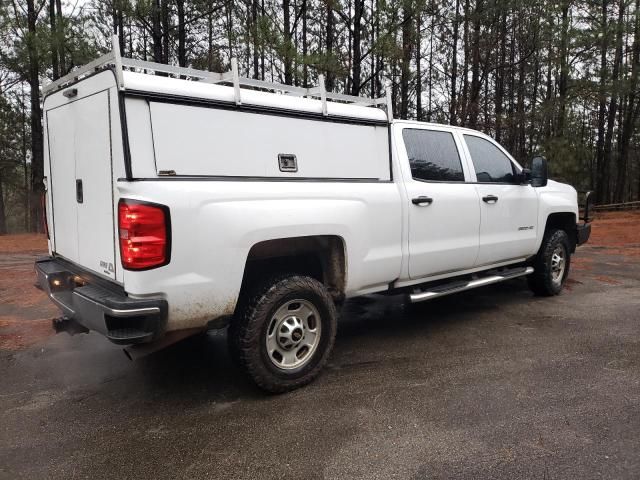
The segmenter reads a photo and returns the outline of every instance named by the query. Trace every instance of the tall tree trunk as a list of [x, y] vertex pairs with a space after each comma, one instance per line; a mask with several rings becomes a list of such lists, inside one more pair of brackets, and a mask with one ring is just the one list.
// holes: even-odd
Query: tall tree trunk
[[184, 67], [187, 65], [186, 54], [186, 39], [185, 8], [185, 4], [184, 0], [176, 0], [177, 15], [178, 21], [178, 60], [179, 66]]
[[233, 43], [233, 2], [228, 2], [226, 5], [226, 17], [227, 23], [226, 21], [227, 38], [229, 57], [230, 61], [234, 56]]
[[509, 151], [514, 151], [515, 149], [516, 138], [515, 101], [516, 96], [515, 87], [515, 68], [516, 60], [515, 53], [516, 47], [515, 22], [511, 22], [511, 26], [509, 52], [509, 67], [507, 75], [509, 80], [508, 83], [508, 92], [507, 96], [508, 100], [506, 117], [508, 119], [506, 144]]
[[421, 22], [422, 12], [418, 10], [414, 13], [416, 18], [415, 25], [415, 45], [416, 53], [415, 57], [416, 61], [416, 117], [419, 122], [423, 119], [422, 92], [422, 82], [421, 59]]
[[121, 55], [125, 55], [125, 46], [124, 27], [123, 0], [113, 0], [112, 11], [113, 34], [118, 36], [118, 40], [119, 48]]
[[570, 0], [563, 0], [561, 4], [561, 16], [560, 49], [560, 76], [558, 84], [558, 98], [559, 106], [556, 132], [556, 136], [561, 137], [564, 135], [564, 131], [566, 115], [566, 102], [568, 87], [569, 66], [568, 62], [569, 22], [569, 18]]
[[161, 0], [161, 13], [162, 35], [163, 64], [169, 64], [170, 56], [170, 45], [169, 22], [170, 24], [169, 0]]
[[209, 71], [213, 71], [213, 23], [212, 12], [207, 15], [207, 65]]
[[[516, 141], [517, 139], [517, 149], [515, 150], [517, 158], [520, 162], [524, 162], [526, 156], [525, 135], [525, 97], [526, 63], [520, 57], [520, 61], [518, 71], [517, 96], [516, 112], [517, 130]], [[523, 52], [521, 50], [520, 55], [522, 56]]]
[[[260, 43], [260, 57], [261, 79], [265, 81], [265, 64], [266, 56], [264, 40], [263, 39]], [[261, 0], [261, 18], [265, 18], [265, 9], [264, 0]]]
[[126, 38], [128, 38], [128, 49], [129, 55], [133, 56], [133, 51], [134, 53], [133, 46], [133, 38], [132, 27], [132, 23], [130, 18], [128, 18], [128, 33]]
[[111, 11], [112, 18], [112, 34], [114, 35], [118, 34], [118, 11], [119, 1], [117, 0], [113, 0], [112, 5], [112, 13]]
[[619, 99], [620, 71], [623, 59], [623, 42], [625, 2], [620, 2], [616, 30], [616, 46], [612, 74], [613, 90], [609, 107], [607, 119], [607, 124], [604, 143], [604, 150], [601, 174], [603, 174], [598, 176], [598, 182], [597, 190], [601, 192], [601, 201], [607, 202], [611, 199], [610, 178], [610, 169], [613, 146], [613, 138], [616, 121], [616, 114], [618, 110]]
[[299, 49], [298, 21], [299, 17], [298, 18], [299, 13], [297, 5], [297, 0], [293, 0], [293, 7], [294, 19], [293, 24], [291, 28], [292, 46], [293, 80], [293, 85], [300, 86], [299, 71], [299, 62], [297, 53]]
[[[527, 156], [531, 156], [531, 155], [536, 147], [536, 140], [539, 133], [537, 118], [538, 95], [541, 69], [540, 64], [540, 50], [538, 45], [535, 46], [534, 61], [533, 86], [530, 102], [531, 108], [530, 112], [528, 149]], [[540, 27], [540, 17], [539, 12], [534, 12], [536, 15], [534, 37], [537, 41], [539, 37]]]
[[259, 78], [259, 54], [258, 31], [258, 0], [251, 0], [251, 32], [253, 52], [252, 53], [253, 75], [254, 80]]
[[629, 84], [629, 92], [620, 141], [618, 147], [619, 155], [615, 193], [615, 202], [622, 202], [626, 201], [627, 170], [629, 154], [630, 141], [634, 133], [640, 111], [640, 103], [637, 98], [638, 77], [640, 68], [640, 0], [636, 0], [635, 5], [635, 25], [634, 38], [632, 50], [632, 67], [631, 76]]
[[125, 41], [124, 22], [124, 13], [122, 4], [120, 4], [120, 8], [118, 10], [118, 31], [119, 47], [121, 55], [126, 55], [125, 47], [126, 45]]
[[411, 8], [411, 0], [403, 0], [402, 40], [402, 58], [401, 65], [400, 94], [401, 98], [400, 102], [400, 118], [404, 119], [408, 119], [409, 101], [409, 82], [411, 73], [410, 68], [413, 41], [412, 36], [412, 24], [413, 18]]
[[23, 171], [23, 183], [24, 195], [23, 199], [24, 203], [24, 231], [30, 231], [30, 214], [31, 194], [29, 169], [27, 159], [27, 146], [28, 142], [27, 137], [26, 101], [23, 83], [21, 87], [21, 99], [20, 103], [21, 111], [21, 152]]
[[370, 86], [370, 95], [372, 99], [377, 97], [376, 89], [378, 73], [376, 69], [376, 59], [377, 55], [375, 51], [377, 26], [378, 20], [378, 13], [376, 9], [376, 0], [371, 0], [371, 16], [370, 41], [370, 46], [371, 50], [370, 55], [370, 67], [371, 71]]
[[290, 0], [283, 0], [282, 4], [284, 25], [284, 56], [283, 60], [284, 66], [284, 83], [288, 85], [293, 85], [293, 79], [292, 56], [291, 28], [290, 5]]
[[152, 16], [152, 33], [151, 31], [153, 46], [153, 61], [159, 63], [163, 62], [162, 34], [161, 19], [161, 11], [160, 0], [153, 0], [151, 16]]
[[345, 84], [344, 89], [347, 93], [351, 92], [351, 82], [352, 78], [351, 76], [353, 64], [353, 52], [352, 48], [353, 32], [351, 27], [352, 23], [352, 5], [351, 0], [347, 0], [348, 8], [348, 12], [346, 21], [347, 39], [347, 59], [346, 70], [348, 73], [345, 79]]
[[303, 87], [308, 87], [308, 81], [309, 83], [308, 74], [308, 42], [307, 19], [307, 14], [308, 0], [303, 0], [301, 5], [302, 25], [302, 44], [303, 66]]
[[469, 126], [474, 129], [477, 128], [479, 111], [479, 98], [481, 89], [480, 72], [480, 36], [481, 22], [483, 11], [483, 0], [476, 0], [476, 7], [474, 13], [473, 23], [472, 44], [471, 48], [472, 64], [471, 68], [472, 76], [469, 104]]
[[326, 90], [329, 91], [333, 91], [335, 84], [335, 76], [333, 70], [333, 56], [335, 28], [335, 23], [333, 5], [333, 0], [325, 0], [326, 18], [325, 46], [327, 69], [325, 82]]
[[59, 72], [60, 76], [62, 76], [68, 73], [67, 71], [65, 49], [65, 23], [62, 10], [61, 0], [56, 0], [56, 9], [57, 15], [56, 30], [57, 34], [56, 39], [58, 51]]
[[456, 86], [458, 69], [457, 54], [459, 35], [459, 14], [460, 0], [456, 0], [455, 7], [455, 12], [453, 25], [452, 54], [451, 81], [449, 113], [449, 123], [452, 125], [457, 125], [456, 109], [457, 107]]
[[353, 28], [352, 48], [353, 74], [351, 94], [354, 95], [359, 95], [361, 85], [361, 48], [362, 26], [362, 18], [364, 7], [364, 0], [355, 0], [354, 5]]
[[50, 49], [51, 49], [52, 77], [54, 81], [60, 77], [60, 73], [58, 59], [57, 35], [56, 22], [56, 13], [55, 0], [49, 0], [49, 16], [51, 35]]
[[31, 149], [32, 153], [31, 168], [31, 189], [32, 193], [31, 206], [31, 231], [36, 232], [41, 231], [41, 208], [40, 198], [44, 190], [43, 179], [44, 175], [43, 160], [43, 133], [41, 117], [39, 82], [39, 60], [36, 42], [36, 31], [37, 15], [35, 7], [35, 0], [27, 0], [27, 20], [28, 30], [27, 39], [29, 84], [30, 88], [31, 126]]
[[[148, 60], [148, 30], [143, 28], [141, 34], [142, 38], [143, 56], [143, 60], [146, 61]], [[132, 47], [130, 51], [133, 51]]]
[[506, 62], [506, 50], [507, 28], [507, 13], [505, 8], [501, 16], [499, 33], [500, 41], [500, 46], [498, 56], [498, 67], [495, 74], [495, 96], [494, 100], [495, 106], [495, 138], [497, 142], [501, 142], [502, 136], [503, 105], [504, 99], [504, 66]]
[[426, 118], [427, 122], [432, 122], [433, 108], [432, 102], [433, 100], [433, 77], [434, 55], [434, 41], [435, 35], [436, 11], [435, 0], [432, 4], [431, 11], [432, 15], [430, 35], [429, 44], [429, 56], [428, 79], [428, 109]]
[[[602, 41], [600, 47], [600, 64], [599, 95], [597, 131], [596, 154], [596, 167], [598, 182], [598, 187], [596, 191], [596, 197], [598, 204], [603, 200], [601, 188], [602, 186], [600, 179], [604, 176], [606, 168], [604, 161], [605, 126], [606, 104], [607, 68], [608, 38], [609, 38], [607, 29], [608, 21], [608, 0], [602, 0], [601, 12], [602, 12], [601, 24], [602, 34]], [[592, 174], [591, 187], [595, 188], [593, 176]]]
[[463, 80], [462, 91], [461, 106], [462, 106], [460, 115], [461, 121], [461, 125], [465, 127], [467, 114], [468, 100], [468, 90], [469, 86], [468, 81], [468, 76], [470, 51], [469, 28], [470, 6], [469, 0], [465, 0], [464, 9], [463, 32], [464, 55], [463, 74], [462, 73]]
[[[547, 46], [548, 51], [547, 58], [546, 81], [544, 107], [544, 135], [545, 143], [548, 143], [552, 135], [553, 127], [553, 101], [554, 97], [553, 80], [553, 62], [554, 46], [553, 35], [551, 34], [548, 39]], [[554, 15], [549, 14], [547, 19], [549, 26], [549, 30], [553, 33]]]

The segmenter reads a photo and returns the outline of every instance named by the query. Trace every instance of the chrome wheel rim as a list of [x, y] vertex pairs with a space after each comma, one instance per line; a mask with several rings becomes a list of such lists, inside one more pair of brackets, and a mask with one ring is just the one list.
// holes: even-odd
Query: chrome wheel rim
[[319, 344], [321, 332], [320, 316], [317, 309], [311, 302], [301, 299], [289, 300], [278, 308], [272, 316], [266, 332], [266, 342], [267, 354], [272, 364], [281, 369], [286, 370], [298, 368], [306, 364], [313, 356]]
[[551, 273], [552, 281], [556, 284], [560, 284], [563, 279], [566, 266], [566, 253], [564, 248], [562, 245], [558, 245], [554, 250], [551, 257]]

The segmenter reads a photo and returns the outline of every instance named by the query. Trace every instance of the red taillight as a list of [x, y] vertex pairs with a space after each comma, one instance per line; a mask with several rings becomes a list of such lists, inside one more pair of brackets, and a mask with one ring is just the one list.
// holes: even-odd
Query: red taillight
[[139, 202], [131, 200], [120, 200], [118, 207], [119, 232], [121, 259], [123, 267], [130, 270], [141, 270], [161, 266], [168, 263], [170, 254], [169, 235], [169, 213], [166, 207], [153, 204]]

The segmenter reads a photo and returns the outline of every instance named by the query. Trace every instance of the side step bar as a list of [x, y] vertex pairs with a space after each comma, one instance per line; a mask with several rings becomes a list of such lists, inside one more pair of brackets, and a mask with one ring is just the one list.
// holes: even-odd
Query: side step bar
[[522, 267], [503, 271], [498, 274], [493, 275], [468, 281], [458, 281], [448, 284], [442, 285], [426, 290], [410, 294], [409, 298], [412, 303], [420, 302], [480, 287], [501, 282], [528, 275], [534, 272], [534, 267]]

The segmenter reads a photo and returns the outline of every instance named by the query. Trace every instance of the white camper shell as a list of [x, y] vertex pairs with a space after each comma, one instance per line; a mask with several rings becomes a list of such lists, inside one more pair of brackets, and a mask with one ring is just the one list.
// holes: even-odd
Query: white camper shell
[[[236, 68], [228, 74], [216, 74], [121, 58], [114, 51], [95, 62], [45, 87], [44, 115], [47, 127], [45, 149], [48, 154], [46, 177], [51, 189], [47, 204], [51, 228], [51, 251], [108, 279], [124, 283], [116, 246], [117, 188], [118, 179], [132, 181], [169, 176], [179, 178], [206, 178], [224, 180], [307, 180], [390, 181], [388, 117], [385, 111], [371, 106], [386, 105], [386, 98], [376, 100], [325, 93], [322, 85], [312, 90], [233, 76]], [[139, 70], [183, 77], [150, 75]], [[133, 70], [117, 70], [125, 66]]]

